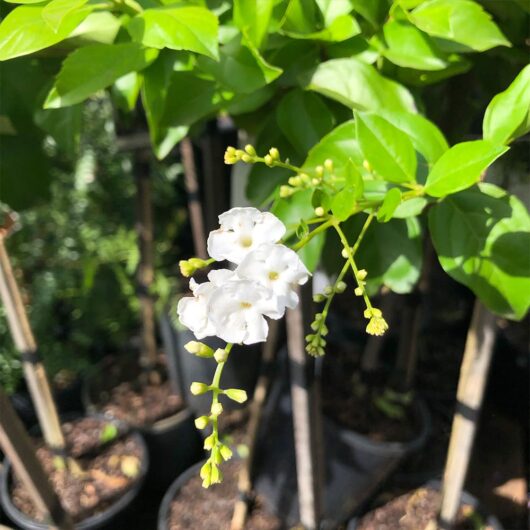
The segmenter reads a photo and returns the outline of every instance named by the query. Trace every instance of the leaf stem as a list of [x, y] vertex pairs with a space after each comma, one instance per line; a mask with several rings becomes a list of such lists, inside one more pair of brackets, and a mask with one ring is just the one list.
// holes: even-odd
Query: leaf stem
[[326, 230], [330, 227], [334, 225], [335, 219], [331, 218], [310, 232], [307, 236], [302, 239], [297, 243], [291, 247], [293, 250], [297, 251], [309, 243], [309, 241], [318, 234]]

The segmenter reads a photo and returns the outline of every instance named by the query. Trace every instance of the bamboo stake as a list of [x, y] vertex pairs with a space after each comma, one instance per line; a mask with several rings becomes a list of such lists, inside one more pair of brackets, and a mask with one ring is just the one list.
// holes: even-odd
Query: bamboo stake
[[321, 490], [319, 481], [320, 477], [319, 469], [316, 426], [318, 422], [312, 420], [318, 413], [315, 402], [314, 360], [305, 353], [305, 337], [309, 330], [304, 318], [302, 307], [312, 307], [310, 287], [306, 286], [298, 291], [301, 299], [299, 304], [294, 310], [288, 310], [286, 315], [289, 364], [290, 373], [296, 460], [298, 495], [300, 515], [300, 521], [306, 530], [314, 530], [318, 528], [321, 515]]
[[489, 369], [491, 362], [496, 334], [495, 321], [495, 316], [483, 306], [481, 302], [476, 300], [474, 307], [472, 319], [467, 337], [460, 375], [457, 396], [457, 408], [454, 416], [443, 482], [441, 507], [438, 528], [444, 530], [452, 528], [460, 505], [460, 499], [469, 463]]
[[252, 490], [252, 470], [254, 462], [257, 438], [260, 422], [270, 380], [270, 366], [274, 359], [279, 331], [279, 321], [273, 320], [270, 324], [268, 339], [264, 345], [262, 357], [261, 361], [262, 365], [262, 370], [256, 385], [252, 402], [250, 406], [250, 414], [247, 432], [247, 436], [248, 454], [239, 475], [238, 488], [239, 488], [240, 498], [235, 505], [230, 530], [243, 530], [248, 515], [249, 501]]
[[50, 520], [54, 524], [50, 528], [57, 528], [61, 530], [70, 530], [74, 528], [71, 518], [63, 509], [57, 496], [50, 484], [43, 468], [36, 455], [33, 445], [20, 420], [16, 414], [7, 396], [0, 387], [0, 445], [12, 464], [15, 473], [29, 493], [36, 507], [40, 512], [49, 514]]
[[5, 307], [9, 327], [16, 347], [21, 355], [24, 374], [32, 400], [46, 444], [51, 448], [60, 452], [64, 452], [65, 444], [56, 407], [53, 400], [49, 382], [43, 365], [37, 352], [37, 347], [14, 275], [4, 241], [6, 230], [0, 228], [0, 296]]
[[188, 198], [188, 207], [195, 252], [196, 256], [202, 259], [208, 259], [202, 207], [199, 195], [199, 188], [195, 161], [193, 149], [193, 145], [190, 139], [187, 137], [180, 142], [180, 149], [184, 173], [185, 182]]
[[148, 167], [144, 168], [137, 164], [137, 170], [141, 169], [136, 179], [138, 211], [136, 227], [140, 249], [140, 261], [137, 274], [138, 290], [141, 312], [142, 330], [141, 334], [142, 342], [142, 349], [140, 357], [140, 365], [152, 378], [157, 361], [157, 354], [155, 324], [155, 310], [153, 297], [150, 292], [154, 279], [154, 271], [153, 226], [151, 198], [151, 185]]

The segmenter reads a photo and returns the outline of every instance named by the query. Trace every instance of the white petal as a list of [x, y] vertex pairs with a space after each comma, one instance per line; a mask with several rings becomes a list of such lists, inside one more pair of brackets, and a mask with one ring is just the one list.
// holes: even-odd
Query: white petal
[[244, 340], [244, 344], [252, 344], [266, 341], [268, 333], [268, 325], [264, 317], [259, 313], [255, 311], [249, 311], [247, 315], [246, 322], [246, 336]]

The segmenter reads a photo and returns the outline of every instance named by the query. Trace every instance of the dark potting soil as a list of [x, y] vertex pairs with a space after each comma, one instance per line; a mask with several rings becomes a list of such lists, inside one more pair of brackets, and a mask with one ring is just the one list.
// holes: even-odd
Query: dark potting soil
[[382, 383], [375, 381], [367, 384], [359, 380], [359, 368], [362, 345], [351, 343], [346, 345], [330, 345], [323, 363], [322, 382], [322, 395], [323, 409], [326, 415], [342, 426], [364, 435], [376, 442], [406, 442], [412, 440], [418, 434], [419, 426], [411, 406], [402, 406], [403, 417], [398, 419], [392, 418], [375, 405], [378, 396], [382, 395], [386, 388]]
[[[430, 521], [435, 520], [440, 504], [440, 492], [430, 488], [421, 488], [396, 498], [390, 502], [368, 513], [358, 523], [357, 530], [426, 530]], [[490, 526], [485, 524], [482, 516], [469, 505], [465, 505], [460, 508], [455, 525], [453, 530], [474, 530], [478, 528], [485, 530], [493, 530]]]
[[104, 412], [109, 413], [114, 417], [136, 426], [144, 426], [152, 424], [161, 419], [171, 416], [183, 408], [183, 401], [181, 397], [173, 393], [169, 381], [158, 384], [144, 384], [129, 382], [124, 382], [113, 388], [110, 392], [109, 398], [103, 407]]
[[[144, 451], [135, 438], [128, 436], [103, 444], [103, 440], [99, 437], [108, 423], [90, 418], [85, 418], [77, 422], [68, 423], [63, 426], [68, 445], [76, 449], [78, 455], [84, 454], [75, 460], [76, 467], [59, 465], [52, 452], [42, 445], [37, 448], [37, 456], [41, 462], [47, 475], [65, 510], [70, 513], [74, 521], [80, 521], [104, 510], [133, 486], [140, 471]], [[34, 520], [43, 521], [43, 516], [35, 507], [28, 492], [19, 480], [15, 477], [11, 492], [14, 505], [22, 512]], [[92, 454], [98, 445], [96, 438], [103, 447], [96, 456]]]
[[[168, 525], [168, 530], [187, 530], [191, 529], [210, 530], [229, 530], [235, 503], [239, 499], [238, 486], [238, 475], [241, 463], [235, 459], [221, 466], [224, 478], [222, 483], [214, 485], [207, 489], [203, 488], [201, 478], [197, 475], [184, 485], [170, 507]], [[252, 506], [244, 530], [283, 530], [284, 527], [279, 519], [264, 510], [262, 501], [258, 497]]]

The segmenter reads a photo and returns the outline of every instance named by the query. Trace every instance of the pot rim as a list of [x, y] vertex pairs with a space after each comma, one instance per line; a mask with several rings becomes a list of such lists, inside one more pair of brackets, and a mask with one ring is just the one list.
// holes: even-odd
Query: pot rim
[[[141, 461], [140, 472], [134, 485], [106, 509], [91, 516], [75, 524], [75, 530], [88, 530], [98, 528], [106, 524], [127, 508], [136, 497], [142, 488], [149, 466], [149, 456], [146, 443], [143, 437], [139, 432], [134, 431], [129, 433], [141, 447], [143, 454]], [[0, 475], [0, 502], [6, 514], [13, 522], [28, 530], [46, 530], [50, 527], [49, 524], [39, 522], [27, 516], [16, 507], [12, 501], [9, 488], [12, 478], [12, 465], [7, 456], [4, 460], [4, 465]]]

